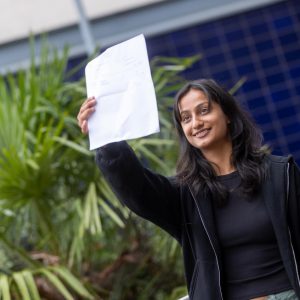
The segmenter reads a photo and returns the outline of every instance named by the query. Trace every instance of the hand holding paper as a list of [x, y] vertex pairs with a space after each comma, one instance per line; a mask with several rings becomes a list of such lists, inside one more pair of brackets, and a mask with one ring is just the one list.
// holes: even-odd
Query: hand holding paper
[[159, 131], [159, 127], [158, 114], [155, 93], [151, 76], [144, 36], [139, 34], [139, 36], [107, 49], [105, 52], [87, 64], [86, 69], [86, 81], [88, 97], [95, 96], [97, 103], [96, 110], [90, 118], [88, 122], [90, 145], [91, 150], [112, 142], [136, 138], [148, 135]]

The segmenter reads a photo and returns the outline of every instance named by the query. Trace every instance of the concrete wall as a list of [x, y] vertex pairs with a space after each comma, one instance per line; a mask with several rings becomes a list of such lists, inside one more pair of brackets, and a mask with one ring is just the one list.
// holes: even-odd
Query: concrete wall
[[[0, 0], [0, 45], [9, 42], [27, 37], [30, 32], [36, 34], [50, 31], [73, 25], [78, 23], [78, 15], [74, 0]], [[89, 19], [99, 18], [151, 4], [166, 1], [164, 0], [100, 0], [81, 0]]]

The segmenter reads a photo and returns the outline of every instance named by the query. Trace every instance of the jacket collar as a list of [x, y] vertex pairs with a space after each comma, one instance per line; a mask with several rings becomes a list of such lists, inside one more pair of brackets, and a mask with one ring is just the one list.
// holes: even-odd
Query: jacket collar
[[[286, 234], [288, 231], [286, 209], [287, 197], [288, 175], [287, 168], [288, 164], [283, 162], [271, 161], [270, 159], [268, 166], [268, 171], [269, 173], [263, 185], [261, 195], [264, 201], [270, 218], [273, 226], [276, 237], [279, 243], [279, 246], [286, 245]], [[281, 252], [285, 249], [280, 249]]]

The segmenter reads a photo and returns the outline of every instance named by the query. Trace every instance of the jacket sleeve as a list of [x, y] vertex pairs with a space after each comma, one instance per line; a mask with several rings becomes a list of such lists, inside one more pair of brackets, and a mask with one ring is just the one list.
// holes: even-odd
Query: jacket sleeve
[[181, 219], [179, 190], [172, 180], [160, 175], [154, 173], [142, 166], [130, 146], [125, 142], [112, 143], [97, 149], [96, 158], [97, 164], [105, 178], [118, 198], [123, 203], [138, 215], [156, 224], [165, 230], [180, 242]]
[[289, 192], [287, 212], [288, 212], [288, 223], [295, 252], [295, 253], [299, 267], [300, 261], [300, 171], [298, 165], [294, 162], [293, 158], [290, 158], [289, 167]]

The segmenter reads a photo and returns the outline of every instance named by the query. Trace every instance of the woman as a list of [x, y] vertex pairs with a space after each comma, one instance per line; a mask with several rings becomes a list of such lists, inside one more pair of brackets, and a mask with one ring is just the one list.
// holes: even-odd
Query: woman
[[[138, 215], [151, 221], [170, 233], [182, 245], [189, 300], [217, 300], [222, 299], [235, 300], [300, 299], [299, 260], [300, 251], [299, 218], [300, 209], [299, 202], [300, 173], [292, 158], [277, 157], [270, 155], [262, 149], [260, 133], [244, 110], [236, 103], [233, 97], [212, 80], [203, 79], [186, 84], [177, 94], [174, 109], [174, 120], [180, 142], [180, 153], [175, 178], [167, 178], [142, 167], [131, 148], [124, 142], [112, 143], [98, 149], [96, 157], [97, 164], [120, 200]], [[96, 108], [96, 102], [93, 98], [87, 100], [82, 106], [78, 115], [78, 121], [83, 133], [88, 133], [87, 120]]]

